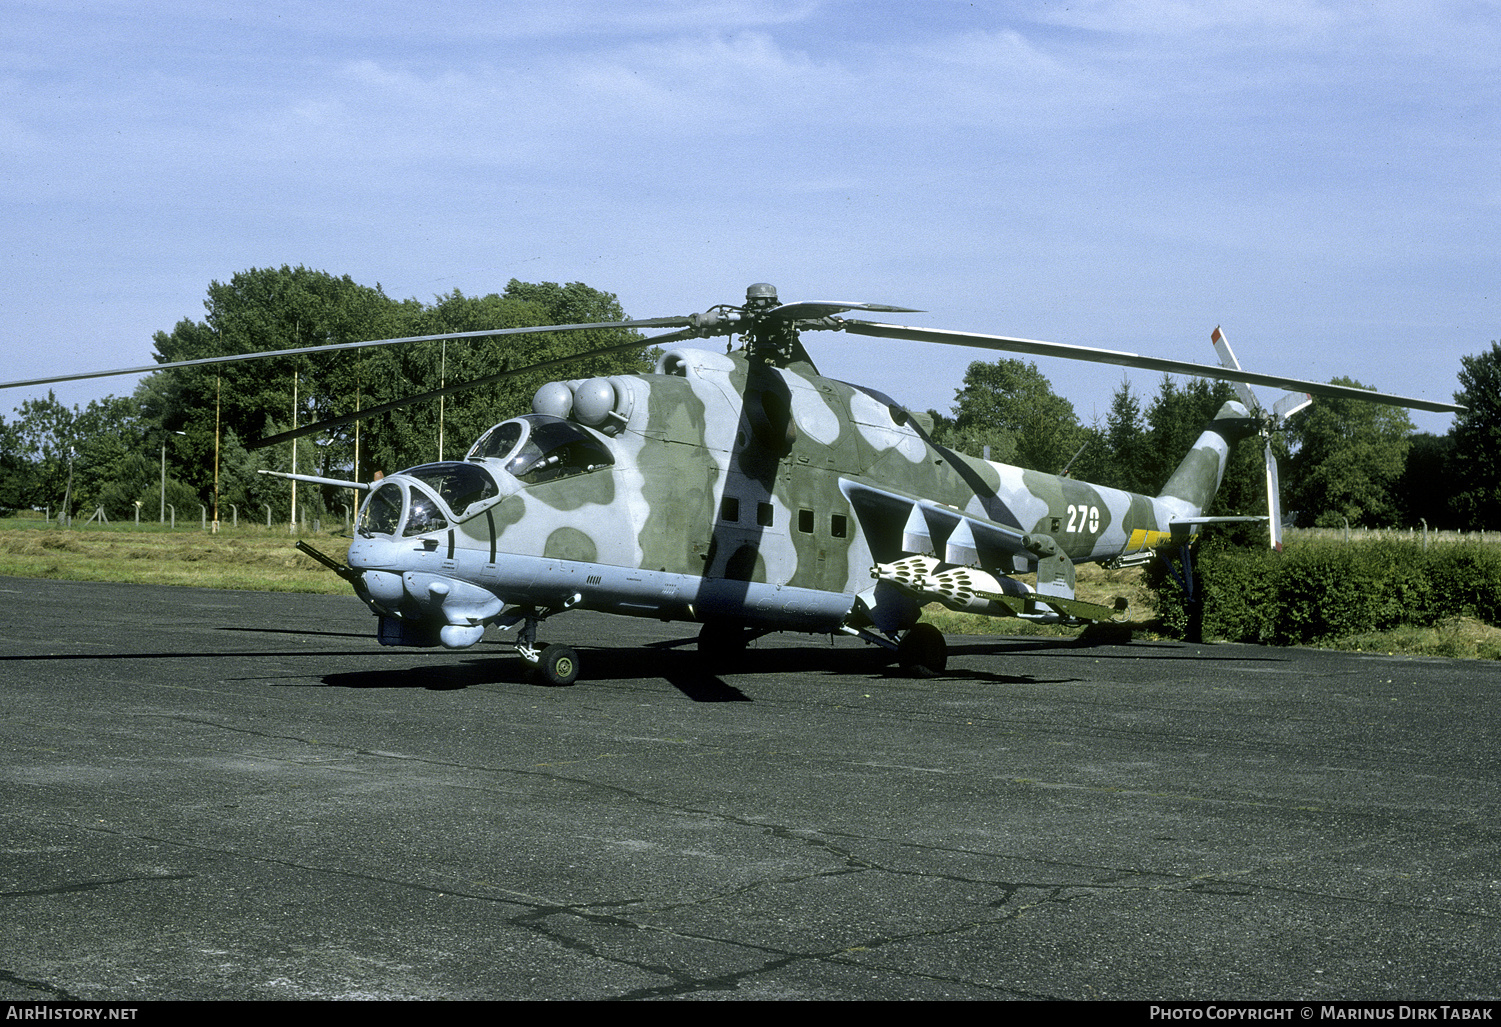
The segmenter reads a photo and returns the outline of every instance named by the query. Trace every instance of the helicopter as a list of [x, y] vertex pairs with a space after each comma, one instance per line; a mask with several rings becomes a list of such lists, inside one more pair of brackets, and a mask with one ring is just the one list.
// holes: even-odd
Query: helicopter
[[[1210, 522], [1259, 519], [1206, 517], [1234, 444], [1257, 433], [1266, 437], [1317, 394], [1437, 411], [1460, 409], [1446, 404], [1242, 370], [1217, 327], [1218, 367], [1095, 348], [861, 320], [840, 315], [915, 312], [912, 308], [860, 302], [779, 302], [774, 285], [751, 284], [743, 305], [720, 305], [687, 317], [457, 333], [217, 357], [16, 385], [407, 342], [613, 327], [679, 329], [643, 340], [662, 349], [652, 373], [551, 381], [535, 392], [529, 413], [503, 420], [481, 435], [462, 459], [422, 464], [367, 483], [269, 470], [260, 473], [364, 492], [345, 564], [300, 541], [297, 547], [344, 578], [377, 619], [376, 637], [382, 645], [463, 649], [478, 643], [488, 628], [517, 629], [513, 649], [538, 678], [551, 685], [572, 685], [582, 668], [574, 647], [538, 641], [542, 623], [573, 609], [699, 623], [698, 650], [705, 659], [729, 660], [758, 636], [777, 631], [849, 635], [890, 651], [907, 674], [932, 677], [947, 668], [945, 636], [920, 618], [927, 604], [996, 617], [1079, 624], [1116, 619], [1126, 606], [1086, 602], [1074, 594], [1079, 563], [1129, 566], [1160, 557], [1177, 561], [1191, 589], [1190, 541]], [[1084, 360], [1231, 380], [1241, 398], [1225, 402], [1156, 496], [1141, 495], [968, 456], [934, 442], [931, 420], [874, 389], [822, 376], [801, 341], [802, 332], [827, 331]], [[1280, 544], [1275, 461], [1269, 440], [1266, 449], [1271, 539]], [[262, 439], [255, 446], [271, 445], [355, 419], [350, 414]], [[1248, 386], [1269, 385], [1299, 390], [1267, 411]], [[407, 404], [549, 365], [534, 365], [398, 401]], [[725, 353], [677, 344], [730, 336]]]

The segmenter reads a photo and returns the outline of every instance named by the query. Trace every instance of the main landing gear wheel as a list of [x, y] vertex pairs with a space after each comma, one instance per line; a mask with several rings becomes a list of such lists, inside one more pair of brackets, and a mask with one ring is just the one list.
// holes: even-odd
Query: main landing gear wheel
[[947, 643], [942, 633], [931, 624], [919, 623], [907, 631], [900, 640], [897, 650], [898, 662], [903, 671], [911, 677], [929, 678], [942, 674], [946, 668], [947, 658]]
[[575, 682], [579, 673], [579, 659], [577, 653], [571, 647], [560, 645], [549, 645], [541, 653], [535, 672], [547, 684], [555, 686], [568, 686]]

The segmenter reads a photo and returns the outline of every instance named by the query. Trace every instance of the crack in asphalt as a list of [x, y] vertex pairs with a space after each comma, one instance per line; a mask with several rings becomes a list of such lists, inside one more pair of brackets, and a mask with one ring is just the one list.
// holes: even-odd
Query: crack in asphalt
[[[19, 976], [4, 970], [0, 970], [0, 981], [45, 993], [51, 996], [53, 1000], [76, 1002], [85, 1001], [81, 997], [73, 995], [64, 988], [45, 982]], [[21, 1000], [10, 1000], [12, 1005]]]

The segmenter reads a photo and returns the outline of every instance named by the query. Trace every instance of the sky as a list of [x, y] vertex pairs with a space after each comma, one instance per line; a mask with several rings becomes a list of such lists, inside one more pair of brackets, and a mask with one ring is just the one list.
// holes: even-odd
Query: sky
[[[209, 283], [253, 267], [306, 266], [375, 286], [398, 299], [501, 292], [509, 280], [579, 282], [616, 294], [631, 318], [685, 314], [743, 300], [747, 284], [771, 281], [783, 299], [891, 303], [925, 311], [872, 319], [1094, 346], [1213, 364], [1209, 333], [1220, 324], [1246, 368], [1325, 382], [1338, 374], [1393, 393], [1450, 401], [1462, 359], [1501, 337], [1495, 306], [1501, 238], [1501, 6], [1493, 2], [1083, 0], [998, 2], [761, 0], [279, 3], [9, 0], [0, 27], [0, 286], [5, 380], [151, 363], [153, 334], [202, 317]], [[948, 411], [975, 351], [823, 333], [804, 338], [823, 374], [872, 386], [915, 408]], [[1037, 358], [1037, 365], [1086, 424], [1103, 420], [1124, 369]], [[133, 389], [136, 378], [54, 386], [67, 405]], [[0, 391], [0, 415], [45, 392], [45, 387]], [[1412, 413], [1419, 431], [1447, 432], [1450, 415]], [[1161, 376], [1133, 370], [1132, 391], [1150, 398]]]

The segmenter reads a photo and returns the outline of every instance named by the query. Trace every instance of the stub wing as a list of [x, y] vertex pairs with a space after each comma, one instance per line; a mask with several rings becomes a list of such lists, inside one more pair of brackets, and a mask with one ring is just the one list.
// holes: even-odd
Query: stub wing
[[[839, 486], [854, 509], [876, 562], [872, 577], [923, 603], [937, 602], [952, 610], [990, 616], [1073, 622], [1110, 619], [1124, 612], [1124, 600], [1110, 607], [1081, 601], [1074, 597], [1072, 567], [1050, 538], [1038, 536], [927, 499], [843, 478]], [[1039, 571], [1037, 590], [1007, 575], [1033, 570]]]
[[1001, 568], [1005, 574], [1023, 570], [1036, 559], [1025, 544], [1026, 534], [1018, 528], [1004, 525], [932, 500], [842, 477], [838, 486], [852, 505], [875, 560], [886, 564], [910, 555], [933, 556], [948, 564]]

